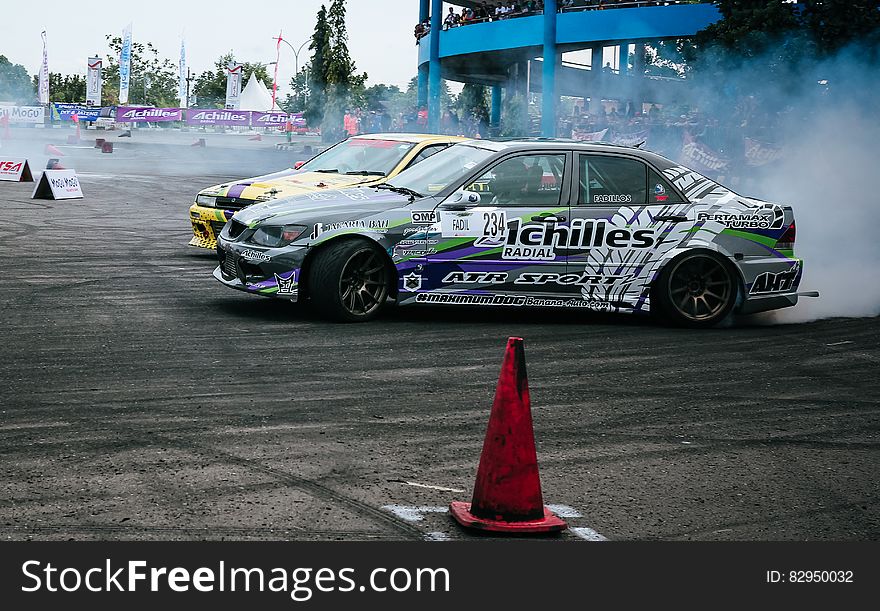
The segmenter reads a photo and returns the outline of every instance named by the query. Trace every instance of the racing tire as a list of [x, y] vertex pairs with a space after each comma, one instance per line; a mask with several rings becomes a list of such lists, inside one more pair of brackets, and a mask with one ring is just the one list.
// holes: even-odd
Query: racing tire
[[376, 317], [384, 306], [389, 293], [389, 269], [383, 251], [363, 240], [346, 240], [330, 244], [317, 253], [309, 271], [310, 296], [313, 307], [321, 316], [341, 322], [365, 322]]
[[730, 314], [736, 304], [739, 286], [735, 271], [725, 258], [710, 251], [700, 251], [686, 254], [672, 261], [664, 268], [654, 286], [654, 295], [658, 301], [659, 312], [664, 319], [678, 326], [694, 328], [708, 328], [720, 323]]

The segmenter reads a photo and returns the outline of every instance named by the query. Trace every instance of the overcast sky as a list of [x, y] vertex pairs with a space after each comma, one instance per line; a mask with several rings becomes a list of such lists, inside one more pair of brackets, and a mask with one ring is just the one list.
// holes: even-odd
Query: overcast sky
[[[32, 74], [37, 74], [41, 61], [41, 30], [47, 30], [50, 72], [85, 75], [87, 57], [97, 53], [103, 58], [110, 52], [105, 40], [105, 34], [121, 35], [124, 26], [131, 22], [134, 42], [153, 42], [162, 55], [177, 65], [181, 36], [186, 39], [187, 64], [195, 75], [211, 68], [218, 57], [231, 50], [240, 61], [269, 63], [276, 60], [275, 36], [280, 32], [296, 48], [308, 40], [313, 31], [317, 12], [322, 3], [329, 6], [330, 0], [263, 0], [252, 2], [222, 0], [204, 1], [141, 0], [137, 2], [41, 0], [26, 6], [11, 0], [2, 0], [10, 3], [0, 21], [0, 55], [6, 55], [12, 63], [21, 64]], [[350, 51], [359, 72], [368, 72], [370, 84], [383, 83], [404, 87], [416, 73], [417, 49], [412, 31], [418, 17], [418, 0], [347, 0], [347, 21]], [[279, 67], [279, 90], [283, 96], [289, 91], [287, 85], [294, 73], [295, 59], [293, 51], [282, 43]], [[307, 43], [299, 55], [300, 68], [309, 55]]]

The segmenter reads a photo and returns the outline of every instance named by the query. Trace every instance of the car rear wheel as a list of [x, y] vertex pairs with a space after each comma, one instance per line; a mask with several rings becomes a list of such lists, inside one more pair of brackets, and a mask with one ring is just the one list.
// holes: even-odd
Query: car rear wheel
[[367, 242], [350, 240], [332, 243], [318, 253], [309, 273], [310, 294], [313, 305], [320, 314], [335, 320], [347, 322], [362, 322], [374, 318], [386, 302], [389, 288], [389, 272], [384, 253]]
[[656, 287], [656, 293], [662, 314], [672, 322], [681, 326], [696, 327], [710, 327], [720, 322], [729, 315], [736, 302], [738, 286], [731, 265], [720, 256], [709, 252], [698, 252], [685, 255], [671, 262], [661, 274]]

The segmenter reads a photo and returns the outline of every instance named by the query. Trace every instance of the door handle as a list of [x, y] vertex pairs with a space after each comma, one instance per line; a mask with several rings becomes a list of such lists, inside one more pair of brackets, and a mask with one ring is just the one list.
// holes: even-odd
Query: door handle
[[549, 215], [541, 216], [537, 215], [531, 217], [531, 221], [538, 222], [553, 223], [566, 221], [566, 217], [561, 215]]

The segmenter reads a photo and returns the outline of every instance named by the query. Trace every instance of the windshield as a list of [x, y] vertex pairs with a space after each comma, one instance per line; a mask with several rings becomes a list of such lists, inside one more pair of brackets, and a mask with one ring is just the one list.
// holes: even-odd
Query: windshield
[[383, 176], [389, 173], [413, 147], [414, 143], [397, 141], [360, 138], [351, 138], [331, 147], [299, 168], [304, 171], [323, 171], [344, 174], [348, 173]]
[[450, 147], [433, 155], [427, 159], [404, 171], [392, 179], [391, 183], [396, 187], [406, 188], [425, 196], [431, 195], [441, 191], [479, 164], [495, 154], [493, 151], [462, 144], [458, 144]]

